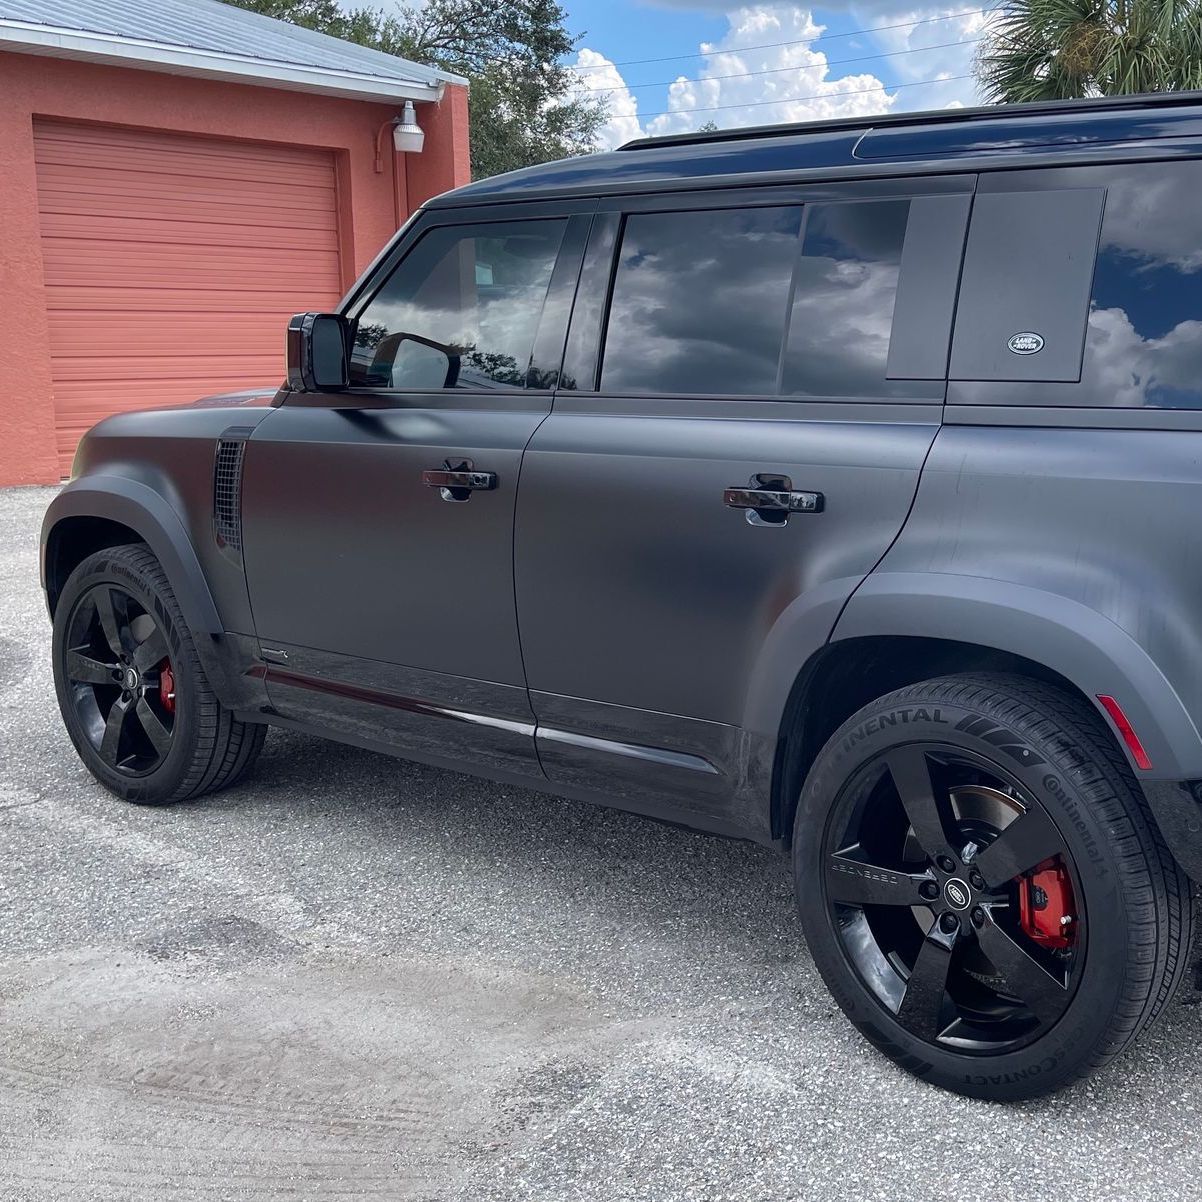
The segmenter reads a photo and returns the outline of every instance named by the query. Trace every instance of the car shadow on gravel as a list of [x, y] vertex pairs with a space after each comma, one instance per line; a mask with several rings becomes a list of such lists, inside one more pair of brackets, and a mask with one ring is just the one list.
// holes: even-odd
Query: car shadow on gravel
[[[564, 941], [645, 943], [649, 951], [667, 944], [688, 944], [691, 954], [710, 963], [725, 955], [734, 974], [743, 966], [809, 961], [796, 921], [787, 858], [766, 847], [699, 833], [624, 812], [492, 782], [277, 729], [271, 733], [253, 777], [238, 788], [190, 806], [187, 825], [223, 814], [243, 820], [254, 810], [253, 825], [292, 833], [280, 841], [273, 871], [295, 879], [306, 873], [305, 893], [323, 892], [328, 902], [356, 889], [352, 909], [370, 909], [385, 931], [405, 919], [383, 912], [403, 904], [406, 919], [428, 908], [429, 939], [450, 916], [501, 944], [514, 943], [550, 956]], [[316, 860], [308, 854], [316, 842], [324, 851]]]
[[[530, 923], [524, 937], [552, 951], [551, 933], [571, 930], [573, 940], [594, 938], [617, 922], [629, 941], [666, 939], [689, 944], [683, 953], [707, 961], [724, 955], [745, 965], [794, 965], [800, 991], [822, 988], [797, 925], [787, 856], [758, 845], [700, 833], [630, 813], [514, 787], [289, 732], [273, 731], [252, 782], [235, 793], [201, 803], [218, 807], [266, 806], [276, 821], [316, 823], [328, 837], [370, 842], [367, 861], [391, 877], [390, 860], [406, 864], [408, 886], [447, 887], [446, 903], [487, 891], [494, 913], [508, 905], [505, 921]], [[1202, 931], [1174, 1008], [1202, 1005]], [[428, 875], [412, 871], [416, 856]]]

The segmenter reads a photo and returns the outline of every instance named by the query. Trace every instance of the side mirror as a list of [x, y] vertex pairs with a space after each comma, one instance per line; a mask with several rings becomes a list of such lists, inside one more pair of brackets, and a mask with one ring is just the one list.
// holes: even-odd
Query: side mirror
[[287, 333], [287, 382], [290, 389], [301, 392], [339, 391], [348, 386], [348, 346], [349, 322], [340, 314], [306, 313], [296, 315], [290, 320]]

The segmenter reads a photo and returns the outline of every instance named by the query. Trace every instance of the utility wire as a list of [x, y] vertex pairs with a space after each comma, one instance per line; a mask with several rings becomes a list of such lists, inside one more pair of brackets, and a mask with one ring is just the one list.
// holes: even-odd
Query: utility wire
[[811, 45], [819, 41], [827, 41], [889, 30], [914, 27], [926, 24], [991, 13], [996, 9], [997, 5], [913, 21], [855, 29], [840, 33], [819, 35], [813, 38], [796, 40], [742, 47], [734, 47], [727, 50], [714, 49], [655, 58], [649, 58], [600, 64], [569, 65], [564, 68], [573, 71], [584, 71], [604, 69], [611, 66], [618, 67], [673, 61], [710, 56], [721, 53], [744, 53], [749, 51], [799, 45]]
[[910, 87], [926, 86], [975, 78], [971, 73], [928, 80], [915, 81], [893, 85], [881, 85], [871, 88], [843, 91], [830, 91], [825, 93], [793, 97], [783, 97], [759, 101], [708, 106], [699, 108], [667, 110], [659, 112], [637, 113], [638, 119], [668, 115], [703, 113], [732, 109], [741, 109], [773, 104], [787, 104], [820, 99], [831, 99], [880, 91], [889, 92]]
[[[705, 82], [747, 78], [791, 71], [799, 71], [821, 66], [832, 67], [942, 49], [976, 44], [984, 39], [978, 37], [908, 49], [842, 59], [827, 60], [822, 64], [795, 65], [727, 75], [706, 76], [699, 80], [686, 82]], [[670, 86], [680, 81], [677, 79], [650, 83], [631, 84], [621, 87], [588, 90], [580, 93], [582, 97], [599, 96], [645, 88]]]

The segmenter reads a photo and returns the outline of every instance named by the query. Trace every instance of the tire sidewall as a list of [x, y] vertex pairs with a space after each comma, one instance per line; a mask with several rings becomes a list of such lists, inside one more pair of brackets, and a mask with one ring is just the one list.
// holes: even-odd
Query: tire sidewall
[[[121, 553], [130, 548], [117, 548], [92, 554], [72, 572], [55, 607], [52, 646], [53, 675], [58, 702], [69, 737], [86, 767], [108, 790], [131, 802], [157, 802], [170, 798], [186, 776], [198, 734], [198, 711], [193, 661], [186, 632], [170, 597], [163, 595], [140, 567], [128, 561]], [[92, 745], [78, 719], [64, 672], [65, 653], [71, 619], [81, 599], [95, 587], [105, 583], [116, 585], [130, 594], [155, 619], [166, 639], [175, 682], [176, 706], [171, 749], [163, 762], [149, 774], [137, 777], [126, 776], [104, 762]]]
[[[805, 936], [820, 972], [842, 1009], [870, 1041], [913, 1073], [964, 1094], [1001, 1100], [1048, 1092], [1082, 1074], [1104, 1041], [1121, 994], [1129, 956], [1127, 904], [1111, 838], [1089, 801], [1091, 788], [1113, 797], [1116, 783], [1103, 767], [1075, 750], [1070, 740], [1038, 737], [1018, 723], [1004, 721], [988, 706], [936, 698], [928, 686], [919, 697], [905, 690], [867, 706], [840, 728], [820, 753], [800, 798], [794, 830], [793, 855], [796, 890]], [[1029, 1046], [997, 1055], [954, 1054], [927, 1044], [905, 1031], [861, 981], [847, 960], [825, 894], [823, 851], [842, 787], [861, 766], [888, 749], [906, 743], [939, 743], [985, 756], [1017, 780], [1051, 818], [1066, 841], [1082, 891], [1089, 938], [1080, 982], [1066, 1012], [1048, 1033]]]

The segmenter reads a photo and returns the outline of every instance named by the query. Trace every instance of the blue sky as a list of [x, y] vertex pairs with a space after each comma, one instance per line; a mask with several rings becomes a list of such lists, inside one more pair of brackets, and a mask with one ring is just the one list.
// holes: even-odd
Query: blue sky
[[970, 0], [944, 4], [885, 0], [832, 0], [823, 6], [770, 2], [738, 4], [725, 0], [563, 0], [570, 31], [583, 37], [571, 63], [583, 89], [606, 98], [611, 116], [601, 140], [607, 146], [644, 134], [687, 131], [711, 119], [725, 127], [971, 104], [980, 101], [970, 71], [986, 17], [975, 7], [996, 0]]

